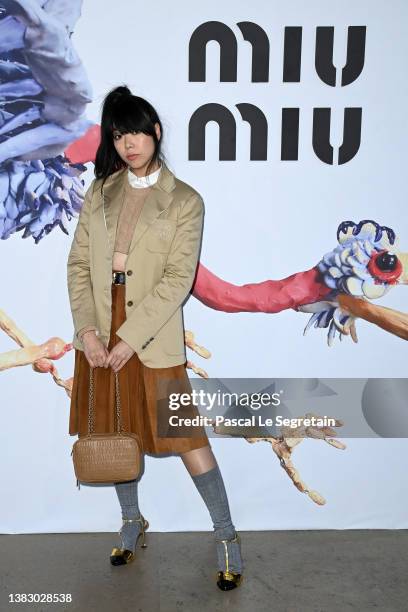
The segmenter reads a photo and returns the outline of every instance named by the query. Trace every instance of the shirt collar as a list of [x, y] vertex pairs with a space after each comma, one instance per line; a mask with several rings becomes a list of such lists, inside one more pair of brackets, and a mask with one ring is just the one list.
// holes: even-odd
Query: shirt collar
[[162, 166], [160, 166], [157, 170], [150, 174], [142, 177], [137, 177], [128, 167], [128, 181], [131, 187], [138, 188], [145, 188], [150, 186], [156, 183], [158, 179]]

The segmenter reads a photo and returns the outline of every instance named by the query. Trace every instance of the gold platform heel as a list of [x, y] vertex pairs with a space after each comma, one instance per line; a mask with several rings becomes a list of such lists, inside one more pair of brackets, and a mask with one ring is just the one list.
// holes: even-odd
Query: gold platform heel
[[226, 571], [217, 571], [217, 585], [220, 589], [224, 591], [231, 590], [237, 587], [241, 584], [243, 579], [243, 575], [239, 573], [235, 572], [229, 570], [229, 564], [228, 543], [237, 542], [240, 544], [240, 537], [237, 533], [234, 538], [229, 540], [219, 540], [218, 542], [224, 544], [224, 549], [226, 565]]
[[[135, 555], [133, 551], [125, 548], [120, 548], [114, 547], [111, 553], [110, 560], [111, 564], [115, 566], [127, 564], [134, 560]], [[123, 523], [140, 522], [141, 524], [141, 530], [138, 534], [135, 544], [135, 549], [138, 542], [139, 537], [142, 536], [141, 548], [147, 548], [147, 544], [145, 542], [145, 533], [149, 526], [149, 522], [141, 514], [139, 519], [123, 519]], [[118, 532], [121, 537], [122, 533], [122, 529]], [[122, 546], [123, 544], [123, 538], [122, 540]]]

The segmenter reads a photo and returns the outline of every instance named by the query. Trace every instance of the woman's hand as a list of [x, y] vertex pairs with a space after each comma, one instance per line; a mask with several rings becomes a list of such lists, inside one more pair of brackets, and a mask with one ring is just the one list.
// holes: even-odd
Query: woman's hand
[[109, 353], [107, 349], [100, 339], [96, 336], [95, 331], [91, 330], [84, 333], [82, 337], [82, 343], [84, 347], [84, 352], [89, 364], [91, 368], [98, 367], [108, 367], [107, 360]]
[[120, 340], [111, 350], [107, 359], [107, 366], [111, 366], [115, 373], [119, 371], [122, 367], [130, 358], [135, 352], [124, 340]]

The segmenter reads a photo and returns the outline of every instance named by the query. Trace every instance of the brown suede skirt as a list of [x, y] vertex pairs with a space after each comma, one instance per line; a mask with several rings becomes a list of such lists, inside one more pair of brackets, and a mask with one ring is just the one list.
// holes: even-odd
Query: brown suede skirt
[[[169, 393], [174, 391], [190, 393], [192, 389], [186, 370], [186, 363], [170, 367], [160, 368], [146, 367], [135, 352], [118, 372], [122, 430], [138, 434], [142, 445], [142, 452], [156, 456], [163, 454], [178, 454], [206, 446], [210, 446], [208, 438], [204, 427], [192, 426], [169, 426], [169, 417], [173, 415], [190, 418], [199, 415], [199, 411], [193, 403], [175, 410], [169, 409]], [[111, 433], [117, 430], [115, 391], [115, 374], [112, 368], [96, 367], [94, 371], [94, 433]], [[75, 349], [75, 364], [70, 406], [69, 434], [81, 436], [88, 434], [88, 413], [90, 366], [83, 351]], [[116, 335], [116, 331], [126, 319], [125, 308], [125, 284], [112, 284], [112, 319], [108, 351], [121, 339]]]

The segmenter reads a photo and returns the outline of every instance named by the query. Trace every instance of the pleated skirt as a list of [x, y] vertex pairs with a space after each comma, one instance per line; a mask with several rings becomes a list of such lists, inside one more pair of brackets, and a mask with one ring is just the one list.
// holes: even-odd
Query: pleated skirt
[[[191, 418], [199, 415], [198, 408], [192, 402], [174, 411], [169, 408], [169, 395], [175, 388], [179, 392], [191, 393], [191, 384], [186, 371], [186, 363], [164, 368], [151, 368], [146, 366], [135, 352], [118, 372], [121, 424], [123, 430], [138, 434], [143, 452], [154, 456], [178, 454], [210, 445], [204, 426], [189, 426], [175, 427], [169, 425], [169, 417], [176, 414], [180, 417]], [[97, 367], [93, 369], [94, 389], [94, 421], [93, 432], [98, 433], [113, 433], [118, 428], [115, 383], [115, 374], [111, 367]], [[70, 405], [69, 434], [81, 436], [88, 434], [88, 417], [90, 366], [83, 351], [75, 349], [75, 363]], [[108, 350], [121, 340], [115, 333], [126, 319], [125, 304], [125, 284], [112, 284], [112, 314], [110, 336]]]

